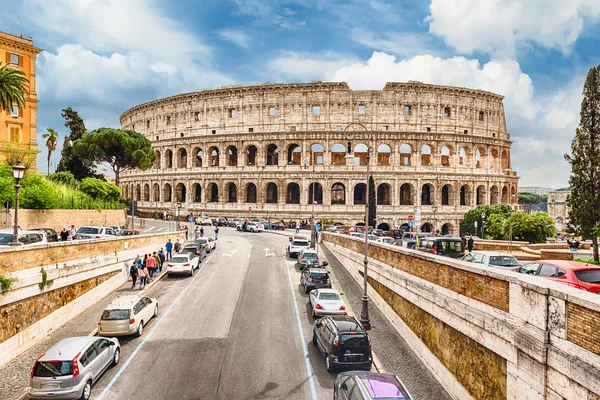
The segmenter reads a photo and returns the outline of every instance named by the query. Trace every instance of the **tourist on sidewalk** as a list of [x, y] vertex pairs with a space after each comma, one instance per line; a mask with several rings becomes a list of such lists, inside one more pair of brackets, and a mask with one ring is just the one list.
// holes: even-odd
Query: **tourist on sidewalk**
[[161, 262], [160, 258], [157, 253], [156, 251], [154, 252], [153, 252], [152, 256], [154, 259], [154, 275], [157, 275], [159, 271], [159, 267]]
[[169, 260], [172, 258], [172, 254], [173, 244], [171, 240], [172, 239], [169, 239], [165, 246], [166, 252], [166, 259]]
[[218, 240], [218, 236], [219, 230], [218, 226], [214, 228], [215, 238], [215, 240]]
[[186, 241], [190, 240], [188, 238], [188, 228], [187, 226], [183, 227], [185, 228], [185, 235]]
[[181, 242], [180, 244], [179, 239], [177, 239], [174, 245], [174, 249], [176, 253], [179, 253], [181, 250]]
[[146, 259], [146, 265], [149, 272], [150, 279], [151, 278], [153, 278], [155, 273], [155, 258], [149, 255], [148, 256]]
[[135, 287], [138, 275], [138, 271], [137, 264], [134, 260], [130, 268], [130, 275], [132, 279], [132, 289], [136, 288]]
[[158, 255], [160, 259], [159, 267], [159, 271], [162, 271], [162, 267], [164, 262], [166, 258], [163, 248], [162, 247], [159, 251]]
[[196, 227], [195, 230], [194, 234], [194, 238], [195, 240], [199, 238], [200, 236], [199, 227]]
[[470, 235], [468, 241], [467, 239], [467, 244], [468, 252], [471, 253], [473, 249], [474, 240], [473, 239], [472, 235]]
[[204, 237], [204, 229], [202, 226], [200, 229], [200, 237]]
[[71, 225], [70, 234], [72, 240], [75, 240], [75, 237], [77, 232], [74, 226], [75, 225]]
[[148, 274], [148, 272], [146, 268], [139, 268], [138, 271], [139, 278], [140, 280], [140, 290], [142, 290], [146, 285], [146, 281]]
[[60, 234], [61, 240], [62, 241], [67, 241], [69, 236], [69, 232], [64, 228], [63, 228]]

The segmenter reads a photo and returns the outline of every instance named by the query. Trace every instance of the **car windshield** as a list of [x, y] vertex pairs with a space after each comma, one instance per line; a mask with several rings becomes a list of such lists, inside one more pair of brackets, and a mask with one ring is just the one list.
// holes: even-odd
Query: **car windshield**
[[319, 299], [324, 300], [339, 300], [340, 298], [340, 296], [336, 293], [320, 293], [319, 295]]
[[319, 257], [314, 253], [305, 253], [303, 256], [303, 258], [313, 260], [315, 260]]
[[580, 270], [574, 271], [575, 274], [578, 280], [589, 283], [600, 283], [600, 270], [598, 269], [589, 269], [587, 270]]
[[463, 250], [462, 245], [462, 241], [440, 241], [439, 245], [442, 251], [451, 251], [462, 252]]
[[12, 234], [5, 233], [1, 233], [3, 234], [0, 234], [0, 245], [4, 245], [9, 244], [12, 242], [13, 236]]
[[387, 399], [393, 399], [397, 400], [410, 398], [406, 390], [399, 385], [395, 377], [390, 375], [374, 375], [363, 378], [359, 378], [368, 389], [371, 396], [371, 398], [380, 400]]
[[189, 261], [187, 257], [175, 256], [177, 257], [173, 257], [170, 261], [173, 263], [185, 263]]
[[513, 256], [491, 256], [489, 260], [489, 264], [491, 265], [498, 266], [518, 266], [520, 265], [517, 259]]
[[309, 245], [310, 244], [306, 241], [293, 241], [292, 244], [294, 246], [308, 247]]
[[322, 279], [326, 279], [328, 278], [328, 274], [326, 273], [312, 272], [311, 275], [312, 278], [315, 279], [319, 280]]
[[102, 315], [101, 319], [104, 320], [110, 321], [115, 320], [125, 320], [129, 319], [130, 315], [129, 310], [105, 310]]
[[195, 243], [200, 244], [206, 244], [208, 242], [207, 239], [199, 239], [195, 241], [197, 242]]
[[36, 363], [33, 375], [40, 377], [44, 377], [65, 376], [73, 374], [72, 367], [72, 361], [57, 361], [53, 360], [51, 361], [39, 361]]
[[98, 228], [86, 227], [81, 227], [77, 232], [77, 233], [84, 234], [97, 234], [99, 233], [99, 229]]
[[353, 334], [341, 334], [339, 342], [340, 345], [349, 348], [357, 348], [366, 347], [369, 345], [368, 340], [368, 336], [363, 333], [355, 333]]

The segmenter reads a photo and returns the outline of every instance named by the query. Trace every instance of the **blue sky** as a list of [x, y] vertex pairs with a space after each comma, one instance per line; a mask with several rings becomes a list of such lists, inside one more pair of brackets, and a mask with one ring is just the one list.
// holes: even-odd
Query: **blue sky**
[[[583, 81], [590, 67], [600, 64], [600, 55], [597, 51], [600, 32], [600, 2], [595, 0], [425, 0], [420, 2], [380, 0], [4, 0], [0, 21], [0, 31], [33, 38], [35, 45], [46, 50], [38, 57], [39, 135], [51, 126], [63, 135], [67, 132], [59, 111], [70, 106], [80, 112], [89, 130], [104, 126], [119, 126], [119, 115], [131, 106], [163, 96], [231, 84], [322, 80], [347, 81], [353, 89], [381, 89], [385, 82], [411, 80], [484, 89], [504, 95], [508, 128], [514, 141], [512, 149], [513, 166], [522, 178], [519, 185], [566, 186], [570, 170], [564, 158], [578, 122]], [[39, 168], [45, 172], [46, 153], [40, 136]], [[53, 157], [53, 164], [60, 158], [58, 150]]]

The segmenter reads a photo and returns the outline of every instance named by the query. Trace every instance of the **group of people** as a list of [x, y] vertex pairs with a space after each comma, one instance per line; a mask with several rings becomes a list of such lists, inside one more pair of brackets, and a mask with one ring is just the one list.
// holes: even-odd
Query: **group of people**
[[[137, 280], [139, 277], [139, 289], [142, 291], [155, 275], [162, 271], [163, 264], [167, 259], [167, 252], [166, 254], [162, 247], [158, 252], [154, 252], [151, 254], [145, 254], [143, 257], [138, 254], [130, 268], [129, 272], [132, 279], [132, 289], [135, 289]], [[169, 239], [169, 243], [173, 244]]]
[[61, 241], [66, 241], [70, 239], [71, 240], [75, 240], [75, 238], [77, 231], [74, 225], [71, 225], [71, 229], [67, 230], [63, 228], [59, 235]]
[[474, 240], [472, 236], [473, 235], [467, 235], [469, 236], [463, 234], [461, 237], [461, 239], [463, 243], [463, 247], [466, 247], [469, 253], [471, 253], [473, 249]]

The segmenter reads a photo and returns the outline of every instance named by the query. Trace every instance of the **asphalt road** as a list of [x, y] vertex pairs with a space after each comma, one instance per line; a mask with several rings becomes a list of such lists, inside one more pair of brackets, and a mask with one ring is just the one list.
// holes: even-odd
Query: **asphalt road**
[[286, 237], [264, 233], [252, 234], [237, 232], [231, 228], [221, 228], [217, 249], [193, 277], [165, 278], [155, 286], [155, 293], [147, 294], [157, 297], [160, 303], [159, 316], [148, 324], [141, 338], [123, 338], [121, 362], [118, 366], [107, 371], [94, 387], [92, 397], [99, 399], [282, 399], [314, 400], [331, 398], [334, 376], [325, 370], [323, 357], [311, 344], [313, 320], [308, 311], [306, 295], [298, 289], [299, 275], [295, 267], [295, 262], [287, 259], [285, 252], [288, 241]]

